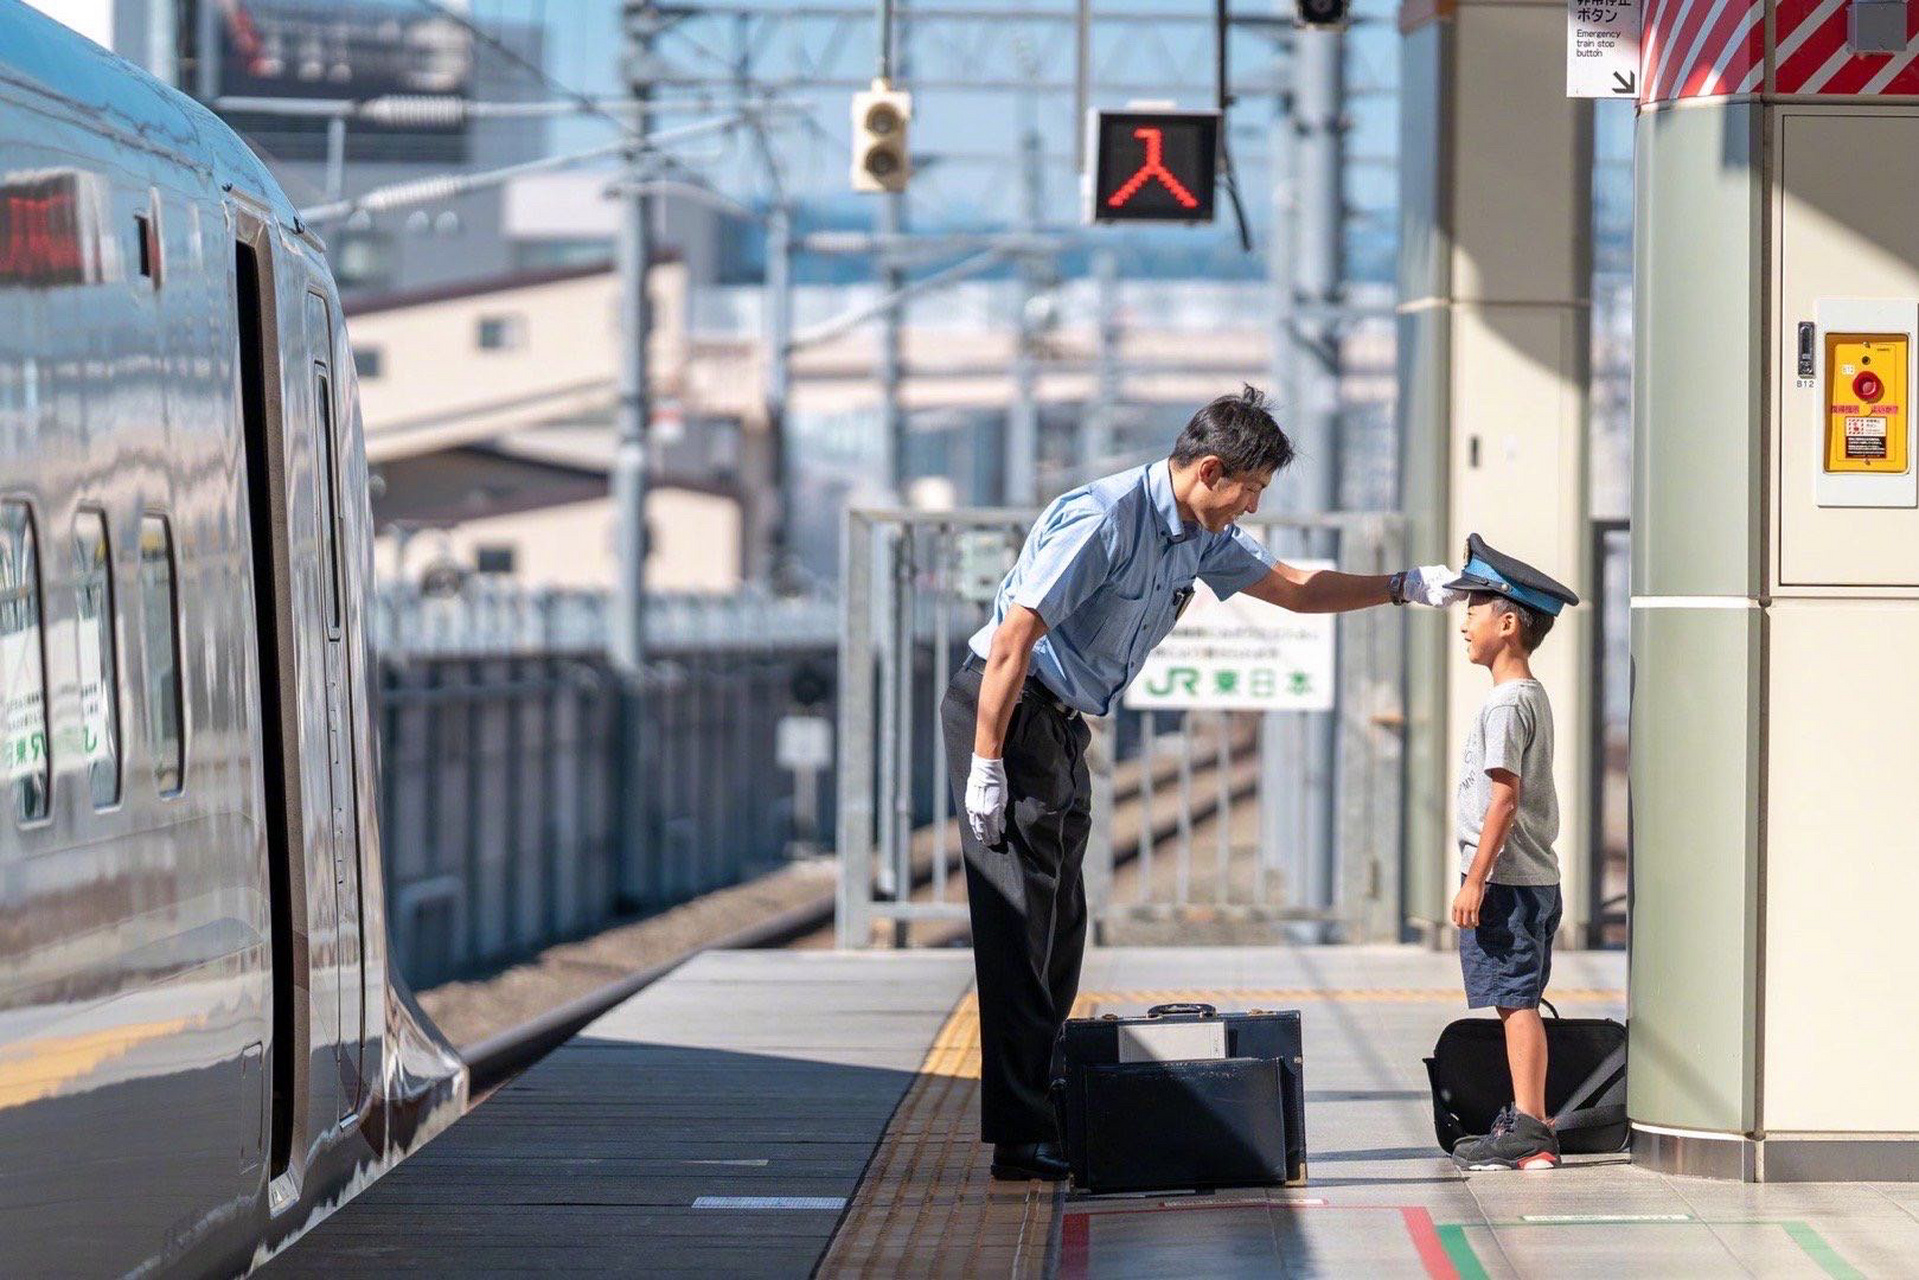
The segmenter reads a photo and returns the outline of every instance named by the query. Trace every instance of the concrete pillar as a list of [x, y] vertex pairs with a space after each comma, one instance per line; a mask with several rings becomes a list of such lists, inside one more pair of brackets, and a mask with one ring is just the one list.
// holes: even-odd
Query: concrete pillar
[[[1589, 344], [1591, 111], [1564, 93], [1565, 5], [1502, 0], [1411, 0], [1402, 8], [1401, 243], [1398, 338], [1402, 505], [1411, 523], [1410, 562], [1459, 564], [1467, 535], [1474, 531], [1590, 596], [1586, 387]], [[1465, 661], [1456, 612], [1408, 611], [1409, 660], [1406, 912], [1412, 930], [1435, 940], [1444, 936], [1458, 866], [1451, 805], [1465, 733], [1490, 688], [1490, 675]], [[1566, 610], [1533, 661], [1554, 707], [1562, 879], [1569, 942], [1588, 913], [1591, 671], [1589, 607]]]
[[[1919, 767], [1919, 514], [1912, 485], [1912, 405], [1879, 414], [1908, 449], [1903, 471], [1828, 474], [1828, 363], [1845, 402], [1858, 400], [1839, 356], [1827, 361], [1829, 332], [1910, 332], [1906, 365], [1919, 341], [1919, 231], [1903, 195], [1919, 183], [1918, 14], [1907, 14], [1905, 52], [1855, 55], [1848, 45], [1846, 5], [1734, 0], [1702, 35], [1679, 4], [1652, 7], [1637, 129], [1632, 799], [1634, 820], [1629, 1099], [1635, 1160], [1661, 1170], [1761, 1181], [1919, 1179], [1919, 1096], [1910, 1087], [1919, 1048], [1909, 983], [1919, 966], [1919, 838], [1910, 800]], [[1800, 324], [1812, 323], [1807, 376], [1799, 368]]]

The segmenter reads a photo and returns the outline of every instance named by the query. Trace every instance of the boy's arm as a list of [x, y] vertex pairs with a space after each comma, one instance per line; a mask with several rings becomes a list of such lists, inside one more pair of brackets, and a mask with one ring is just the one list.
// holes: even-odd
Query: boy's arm
[[1519, 776], [1508, 770], [1495, 768], [1487, 771], [1491, 784], [1491, 795], [1475, 857], [1468, 871], [1465, 882], [1455, 897], [1452, 913], [1453, 923], [1459, 928], [1476, 928], [1487, 881], [1500, 853], [1517, 811], [1521, 785]]

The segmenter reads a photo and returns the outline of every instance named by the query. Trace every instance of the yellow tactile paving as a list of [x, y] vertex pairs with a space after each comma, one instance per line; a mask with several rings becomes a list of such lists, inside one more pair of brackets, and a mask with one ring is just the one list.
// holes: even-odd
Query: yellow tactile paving
[[[976, 996], [968, 992], [942, 1027], [887, 1129], [817, 1275], [824, 1277], [1036, 1277], [1044, 1274], [1050, 1240], [1064, 1195], [1064, 1184], [996, 1183], [989, 1178], [990, 1149], [978, 1140], [979, 1019]], [[1294, 1002], [1454, 1003], [1462, 1000], [1457, 988], [1163, 988], [1080, 993], [1072, 1016], [1092, 1016], [1106, 1009], [1199, 1000], [1232, 1010]], [[1600, 989], [1553, 991], [1554, 1002], [1619, 1002], [1624, 992]]]
[[[960, 1277], [1041, 1276], [1061, 1188], [1041, 1183], [996, 1183], [989, 1177], [990, 1149], [978, 1140], [979, 1017], [976, 996], [967, 994], [944, 1025], [887, 1130], [817, 1275], [827, 1277], [953, 1276]], [[1076, 1017], [1091, 1012], [1096, 996], [1082, 996], [1074, 1008]]]

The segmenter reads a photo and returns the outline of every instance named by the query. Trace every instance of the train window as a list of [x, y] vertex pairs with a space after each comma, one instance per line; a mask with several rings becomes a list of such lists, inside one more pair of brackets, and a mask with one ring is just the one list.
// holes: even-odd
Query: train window
[[119, 801], [121, 786], [118, 707], [119, 695], [113, 575], [106, 520], [99, 510], [83, 509], [76, 516], [72, 532], [78, 573], [76, 578], [77, 612], [75, 632], [81, 708], [81, 733], [77, 746], [88, 763], [92, 804], [106, 809]]
[[184, 730], [178, 642], [178, 600], [171, 526], [165, 516], [147, 515], [142, 518], [140, 534], [140, 600], [145, 664], [145, 708], [146, 732], [159, 792], [163, 795], [179, 794], [184, 784]]
[[30, 822], [45, 818], [49, 811], [51, 772], [46, 708], [42, 602], [36, 531], [31, 511], [24, 501], [0, 501], [0, 704], [4, 709], [4, 723], [0, 725], [0, 758], [12, 797], [11, 807], [18, 822]]
[[328, 598], [329, 602], [328, 627], [330, 638], [338, 638], [342, 622], [340, 539], [341, 523], [329, 379], [324, 366], [315, 365], [315, 391], [319, 432], [322, 444], [322, 464], [324, 471], [325, 506], [323, 510], [323, 538], [327, 551]]

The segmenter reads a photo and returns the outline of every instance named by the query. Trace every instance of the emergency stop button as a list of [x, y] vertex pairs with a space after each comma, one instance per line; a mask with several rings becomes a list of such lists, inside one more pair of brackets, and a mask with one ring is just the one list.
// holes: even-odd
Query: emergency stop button
[[1855, 376], [1852, 385], [1855, 395], [1863, 402], [1870, 403], [1878, 401], [1884, 395], [1884, 385], [1878, 374], [1866, 369]]

